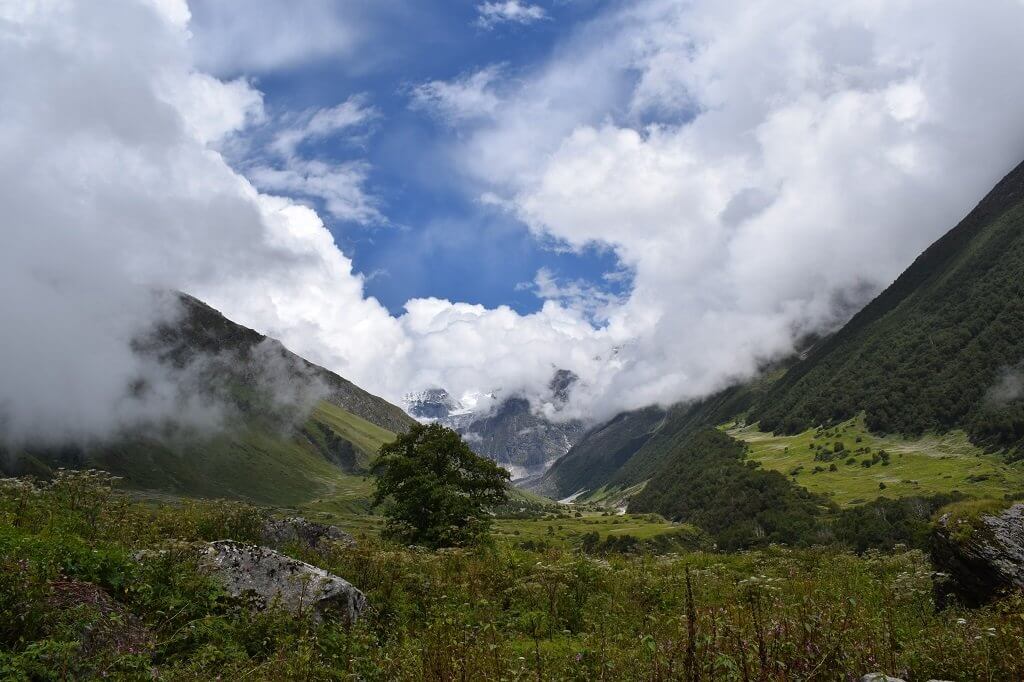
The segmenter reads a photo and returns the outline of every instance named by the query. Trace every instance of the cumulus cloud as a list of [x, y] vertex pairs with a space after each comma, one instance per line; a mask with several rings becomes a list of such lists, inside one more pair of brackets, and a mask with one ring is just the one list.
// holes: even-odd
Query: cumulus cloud
[[[395, 349], [400, 326], [375, 301], [363, 299], [361, 283], [312, 210], [260, 194], [228, 165], [211, 144], [261, 115], [260, 96], [243, 81], [224, 82], [196, 73], [190, 57], [183, 5], [116, 0], [103, 4], [52, 2], [0, 6], [0, 76], [13, 94], [0, 122], [0, 190], [5, 208], [4, 247], [0, 252], [0, 313], [5, 329], [0, 365], [0, 411], [8, 437], [90, 438], [178, 411], [174, 390], [150, 392], [146, 400], [134, 400], [127, 388], [141, 381], [160, 388], [175, 378], [130, 351], [131, 339], [176, 311], [154, 303], [151, 290], [184, 289], [227, 309], [227, 293], [255, 307], [289, 306], [273, 283], [285, 282], [306, 297], [317, 286], [332, 291], [333, 323], [362, 329]], [[360, 361], [373, 363], [374, 346], [360, 341]], [[265, 329], [278, 318], [267, 312], [261, 320], [244, 320]]]
[[[0, 272], [4, 351], [0, 356], [0, 408], [6, 433], [90, 437], [171, 410], [171, 403], [128, 401], [124, 388], [141, 377], [165, 378], [130, 351], [130, 339], [167, 313], [152, 303], [151, 289], [184, 289], [308, 358], [392, 400], [429, 386], [445, 386], [453, 395], [500, 390], [542, 396], [557, 367], [579, 375], [566, 416], [605, 416], [618, 409], [696, 397], [753, 374], [761, 361], [790, 351], [801, 333], [837, 325], [850, 306], [886, 284], [1024, 154], [1023, 47], [1016, 35], [1024, 5], [1006, 0], [977, 4], [853, 0], [840, 6], [811, 2], [649, 0], [612, 7], [568, 37], [535, 72], [480, 80], [472, 116], [456, 116], [453, 157], [494, 209], [510, 211], [541, 237], [572, 249], [611, 248], [633, 281], [628, 295], [616, 300], [542, 272], [533, 285], [549, 300], [534, 314], [435, 299], [412, 299], [397, 318], [364, 292], [363, 282], [312, 208], [256, 189], [338, 199], [334, 210], [356, 221], [373, 220], [379, 206], [362, 202], [367, 166], [328, 164], [301, 154], [303, 139], [351, 133], [368, 102], [299, 115], [262, 171], [247, 165], [257, 187], [230, 166], [222, 152], [233, 138], [269, 117], [252, 82], [221, 80], [197, 70], [187, 7], [171, 0], [110, 0], [101, 4], [51, 1], [0, 6], [0, 75], [9, 92], [0, 121], [0, 197], [6, 214]], [[435, 83], [425, 101], [457, 101]]]
[[1024, 157], [1024, 91], [1013, 87], [1024, 75], [1024, 53], [1010, 29], [1024, 18], [1024, 5], [1008, 0], [967, 7], [957, 3], [850, 1], [842, 4], [648, 0], [611, 10], [571, 37], [548, 63], [504, 93], [493, 118], [460, 131], [459, 158], [488, 188], [483, 200], [510, 210], [538, 233], [579, 250], [593, 243], [610, 246], [635, 276], [629, 300], [609, 311], [606, 334], [622, 339], [615, 370], [590, 379], [600, 403], [622, 407], [699, 396], [754, 373], [761, 361], [788, 352], [801, 333], [833, 327], [849, 314], [849, 301], [860, 303], [890, 282], [925, 246], [954, 224], [1001, 175]]
[[498, 0], [485, 2], [477, 6], [478, 16], [477, 25], [486, 29], [490, 29], [502, 23], [511, 23], [524, 25], [533, 23], [547, 18], [547, 13], [541, 6], [521, 2], [520, 0]]

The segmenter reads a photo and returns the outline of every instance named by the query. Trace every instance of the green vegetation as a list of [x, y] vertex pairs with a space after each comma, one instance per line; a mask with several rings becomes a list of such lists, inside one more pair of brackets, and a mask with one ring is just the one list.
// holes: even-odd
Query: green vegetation
[[179, 496], [238, 499], [261, 504], [290, 506], [328, 504], [339, 510], [367, 509], [373, 486], [364, 479], [371, 457], [381, 445], [394, 439], [394, 434], [323, 400], [300, 429], [274, 424], [255, 417], [215, 434], [188, 433], [165, 441], [137, 438], [92, 448], [26, 452], [9, 460], [11, 473], [30, 473], [43, 477], [52, 476], [57, 467], [95, 467], [118, 474], [126, 486], [141, 491]]
[[719, 431], [706, 429], [693, 435], [675, 454], [675, 458], [648, 483], [630, 502], [629, 509], [635, 512], [656, 512], [674, 520], [694, 524], [711, 534], [722, 549], [737, 549], [772, 543], [807, 543], [813, 541], [818, 529], [818, 516], [825, 501], [790, 483], [782, 474], [749, 466], [744, 463], [746, 450], [742, 443]]
[[510, 473], [490, 460], [476, 455], [455, 431], [435, 423], [429, 425], [417, 424], [392, 442], [382, 446], [373, 467], [376, 476], [374, 506], [387, 502], [383, 512], [387, 518], [385, 533], [390, 538], [433, 548], [471, 544], [484, 538], [491, 528], [490, 509], [508, 503], [507, 483]]
[[[772, 548], [738, 554], [691, 552], [669, 557], [617, 556], [594, 558], [557, 546], [531, 552], [501, 540], [490, 546], [436, 551], [409, 549], [363, 536], [355, 548], [333, 546], [317, 552], [294, 547], [288, 552], [345, 578], [367, 593], [371, 609], [353, 628], [295, 618], [275, 609], [253, 614], [198, 571], [189, 542], [229, 537], [252, 542], [267, 511], [235, 503], [191, 501], [176, 507], [134, 503], [112, 492], [101, 475], [63, 474], [39, 488], [18, 480], [0, 483], [0, 678], [44, 680], [105, 678], [135, 680], [412, 680], [501, 679], [633, 680], [696, 679], [735, 680], [845, 679], [878, 670], [907, 679], [1014, 680], [1024, 666], [1024, 600], [1018, 595], [984, 608], [935, 610], [927, 562], [919, 551], [858, 556], [842, 552]], [[163, 549], [138, 561], [132, 554], [143, 549]]]
[[680, 524], [672, 524], [655, 514], [620, 514], [610, 511], [584, 511], [576, 512], [569, 508], [550, 512], [531, 518], [518, 519], [500, 518], [495, 520], [494, 536], [512, 542], [531, 541], [535, 543], [539, 541], [562, 548], [579, 547], [584, 536], [596, 532], [601, 540], [611, 537], [629, 536], [641, 540], [647, 540], [663, 535], [670, 535], [680, 530]]
[[383, 445], [396, 439], [395, 433], [370, 422], [326, 401], [320, 401], [310, 418], [310, 422], [326, 427], [338, 437], [353, 444], [362, 455], [357, 464], [358, 468], [364, 469], [368, 466], [371, 459], [375, 457]]
[[1024, 360], [1024, 200], [1024, 169], [1022, 165], [1001, 181], [965, 220], [926, 250], [905, 273], [839, 331], [780, 379], [750, 414], [764, 430], [795, 434], [814, 426], [843, 422], [864, 411], [868, 428], [875, 433], [899, 433], [910, 436], [964, 428], [979, 445], [1019, 452], [1024, 439], [1024, 408], [1019, 391], [993, 395], [1003, 373]]
[[537, 486], [537, 490], [558, 500], [582, 491], [582, 499], [616, 498], [623, 503], [675, 458], [677, 452], [684, 447], [692, 434], [731, 419], [749, 409], [776, 379], [786, 371], [784, 364], [769, 368], [760, 378], [745, 385], [731, 387], [699, 401], [677, 404], [666, 410], [654, 406], [620, 415], [588, 432], [565, 456], [556, 461]]
[[980, 498], [989, 497], [998, 498], [1024, 491], [1024, 463], [1009, 464], [971, 444], [964, 433], [955, 431], [941, 435], [927, 434], [913, 438], [874, 435], [867, 428], [862, 415], [830, 427], [808, 430], [792, 435], [777, 435], [759, 430], [758, 425], [727, 425], [726, 433], [749, 444], [749, 457], [765, 468], [783, 473], [796, 483], [843, 506], [864, 503], [879, 496], [879, 483], [885, 483], [885, 495], [892, 497], [917, 497], [958, 492]]

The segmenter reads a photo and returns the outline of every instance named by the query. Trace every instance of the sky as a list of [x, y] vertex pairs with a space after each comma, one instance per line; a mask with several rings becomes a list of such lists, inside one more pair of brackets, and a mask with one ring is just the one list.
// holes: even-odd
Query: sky
[[[542, 62], [569, 27], [596, 15], [597, 1], [545, 5], [511, 2], [440, 1], [408, 3], [313, 2], [303, 5], [308, 13], [295, 16], [286, 3], [258, 3], [248, 12], [248, 3], [213, 1], [191, 3], [193, 46], [199, 65], [221, 78], [246, 78], [262, 92], [264, 108], [270, 119], [265, 130], [246, 130], [242, 136], [250, 140], [272, 135], [291, 117], [356, 101], [365, 117], [347, 129], [303, 142], [302, 157], [336, 164], [364, 163], [359, 190], [375, 211], [369, 215], [330, 210], [329, 189], [298, 191], [259, 174], [246, 173], [267, 191], [281, 192], [315, 207], [340, 247], [366, 277], [365, 290], [398, 316], [410, 298], [437, 297], [489, 306], [507, 305], [523, 314], [537, 311], [544, 302], [531, 284], [543, 267], [567, 279], [585, 279], [621, 294], [628, 283], [601, 279], [618, 268], [612, 252], [598, 247], [577, 251], [554, 248], [535, 237], [519, 219], [478, 200], [485, 188], [470, 189], [464, 170], [445, 152], [460, 133], [437, 107], [440, 84], [480, 72], [510, 78]], [[281, 167], [280, 159], [269, 158], [260, 150], [246, 149], [231, 159], [243, 172], [262, 161]], [[249, 49], [253, 44], [270, 45], [262, 51]]]
[[[694, 399], [755, 375], [766, 362], [788, 355], [805, 334], [832, 330], [895, 278], [926, 246], [955, 224], [1024, 153], [1024, 44], [1016, 38], [1024, 19], [1021, 0], [848, 0], [828, 4], [810, 0], [308, 0], [300, 4], [278, 0], [0, 0], [0, 205], [3, 209], [0, 283], [5, 352], [0, 355], [0, 422], [12, 437], [97, 438], [157, 414], [183, 414], [176, 378], [132, 353], [131, 339], [175, 312], [153, 301], [151, 290], [185, 290], [308, 358], [397, 403], [407, 393], [440, 386], [454, 393], [521, 393], [550, 418], [605, 418], [623, 409]], [[568, 407], [556, 407], [547, 385], [556, 368], [578, 374]], [[140, 402], [125, 390], [140, 377], [165, 388]]]

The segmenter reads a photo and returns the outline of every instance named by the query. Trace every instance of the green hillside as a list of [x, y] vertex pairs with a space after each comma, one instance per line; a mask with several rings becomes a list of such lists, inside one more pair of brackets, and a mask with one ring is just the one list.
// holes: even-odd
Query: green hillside
[[[32, 473], [46, 478], [57, 467], [102, 469], [123, 477], [125, 487], [180, 496], [237, 499], [273, 505], [295, 505], [320, 497], [367, 499], [370, 488], [361, 475], [372, 451], [395, 435], [329, 403], [322, 402], [304, 427], [291, 433], [277, 431], [271, 426], [256, 421], [207, 436], [196, 435], [175, 440], [131, 439], [92, 448], [26, 451], [4, 468], [9, 473]], [[344, 466], [338, 459], [339, 449], [356, 453], [351, 466]], [[308, 437], [308, 433], [317, 433], [320, 443]]]
[[[12, 475], [30, 474], [48, 478], [57, 467], [102, 469], [124, 478], [127, 488], [174, 496], [221, 497], [275, 505], [296, 505], [329, 498], [346, 509], [365, 508], [371, 486], [363, 476], [379, 447], [414, 422], [403, 410], [286, 350], [281, 344], [234, 322], [194, 298], [179, 293], [180, 315], [134, 341], [135, 352], [168, 368], [170, 372], [187, 368], [189, 398], [203, 399], [220, 423], [206, 431], [173, 421], [142, 425], [100, 441], [60, 446], [25, 444], [10, 452], [0, 451], [0, 472]], [[142, 384], [133, 390], [144, 397], [148, 388]]]
[[581, 491], [593, 490], [602, 486], [618, 472], [653, 436], [665, 421], [666, 412], [655, 406], [641, 410], [623, 413], [591, 430], [564, 455], [556, 461], [540, 481], [530, 486], [533, 490], [556, 499], [562, 499]]
[[910, 435], [964, 428], [974, 442], [989, 447], [1019, 450], [1024, 438], [1024, 405], [1018, 391], [1006, 390], [1000, 397], [991, 393], [1003, 377], [1024, 362], [1024, 164], [1006, 176], [962, 222], [925, 251], [903, 275], [839, 331], [788, 372], [768, 393], [751, 415], [766, 430], [794, 434], [816, 425], [843, 422], [863, 411], [867, 427], [874, 432]]
[[783, 474], [750, 466], [745, 462], [746, 448], [743, 443], [716, 429], [703, 429], [692, 434], [674, 450], [672, 457], [630, 502], [629, 511], [635, 513], [654, 512], [678, 522], [691, 523], [713, 535], [723, 549], [735, 549], [770, 543], [795, 544], [808, 541], [816, 534], [819, 514], [826, 505], [824, 500], [793, 484]]
[[1024, 492], [1024, 463], [1006, 463], [1002, 458], [987, 453], [970, 443], [966, 435], [959, 431], [908, 438], [895, 435], [881, 436], [870, 433], [860, 416], [829, 428], [808, 430], [795, 435], [778, 435], [758, 430], [756, 425], [745, 426], [729, 425], [726, 433], [750, 445], [748, 457], [767, 469], [783, 473], [794, 482], [843, 506], [862, 504], [880, 496], [905, 497], [960, 493], [977, 497], [1003, 498]]
[[[752, 459], [796, 483], [846, 506], [871, 501], [883, 492], [891, 497], [960, 493], [983, 497], [1013, 495], [1024, 491], [1024, 480], [1016, 467], [1006, 466], [1003, 460], [1016, 458], [1024, 440], [1024, 351], [1024, 163], [1004, 178], [959, 225], [927, 249], [905, 273], [838, 332], [809, 349], [804, 358], [767, 371], [760, 379], [690, 404], [625, 413], [594, 429], [552, 467], [536, 488], [557, 497], [581, 492], [620, 502], [624, 491], [638, 492], [631, 507], [672, 515], [675, 503], [663, 487], [677, 475], [682, 459], [693, 456], [693, 439], [702, 429], [738, 419], [758, 426], [729, 431], [751, 445]], [[825, 460], [822, 449], [829, 438], [856, 452], [837, 461]], [[880, 451], [891, 455], [887, 464], [861, 465]], [[701, 485], [705, 472], [697, 468], [687, 473], [698, 478], [687, 485]], [[672, 494], [688, 494], [689, 488], [676, 486]], [[998, 449], [1003, 457], [985, 455]]]
[[702, 400], [674, 405], [666, 410], [655, 406], [621, 414], [591, 430], [564, 456], [555, 462], [539, 483], [533, 488], [544, 494], [560, 499], [583, 491], [582, 499], [596, 499], [594, 495], [615, 499], [620, 491], [636, 489], [674, 458], [676, 452], [694, 432], [729, 420], [748, 409], [785, 369], [784, 365], [768, 368], [761, 377], [744, 385], [731, 387]]

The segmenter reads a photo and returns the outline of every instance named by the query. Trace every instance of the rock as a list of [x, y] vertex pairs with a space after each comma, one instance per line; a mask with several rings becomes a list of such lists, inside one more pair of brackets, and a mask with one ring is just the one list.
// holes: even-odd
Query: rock
[[291, 558], [269, 548], [244, 544], [229, 540], [222, 540], [207, 544], [200, 552], [199, 568], [220, 581], [231, 596], [248, 599], [255, 608], [262, 609], [276, 602], [283, 608], [294, 615], [310, 615], [316, 620], [339, 618], [349, 624], [354, 623], [366, 608], [367, 602], [363, 593], [343, 579], [315, 566]]
[[310, 521], [301, 517], [291, 517], [283, 519], [269, 519], [265, 522], [261, 531], [261, 544], [278, 547], [291, 543], [300, 543], [311, 549], [322, 549], [327, 542], [337, 542], [347, 545], [355, 545], [355, 539], [349, 534], [335, 526]]
[[941, 599], [951, 592], [967, 605], [975, 606], [985, 603], [1008, 591], [1024, 589], [1024, 504], [1016, 504], [1004, 510], [967, 519], [945, 514], [939, 519], [932, 537], [931, 554], [936, 567], [944, 574], [943, 580], [935, 585]]

